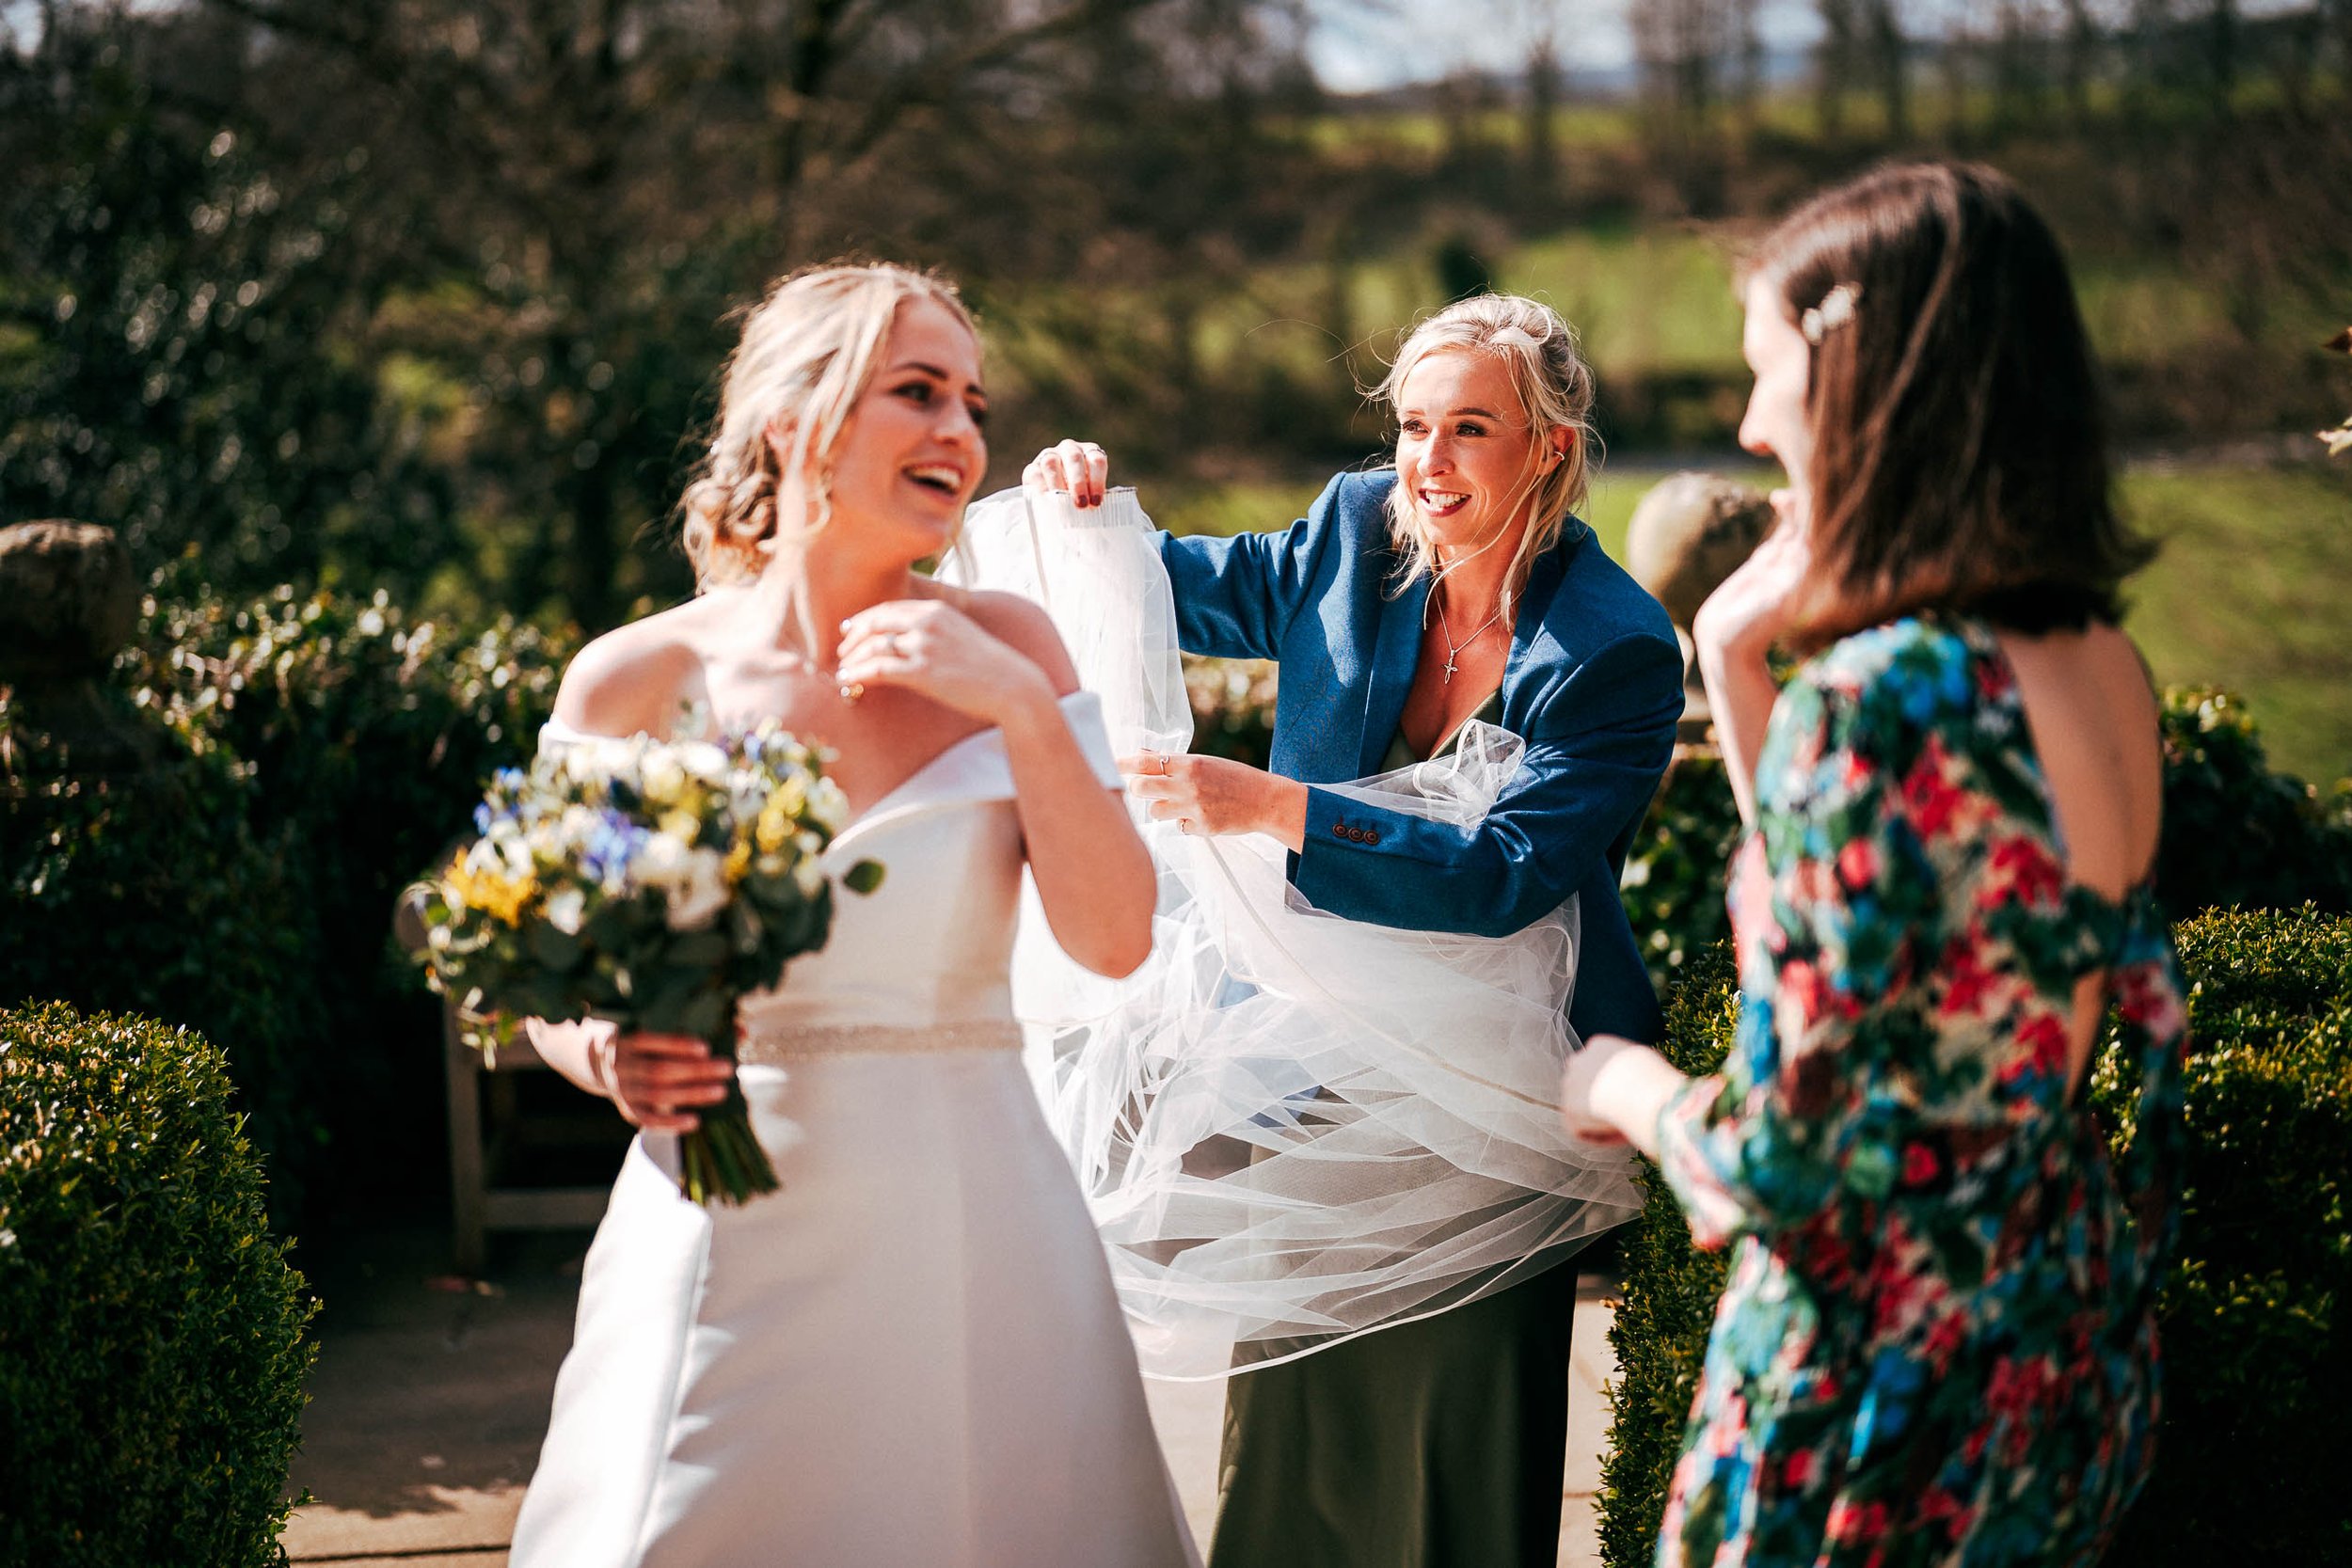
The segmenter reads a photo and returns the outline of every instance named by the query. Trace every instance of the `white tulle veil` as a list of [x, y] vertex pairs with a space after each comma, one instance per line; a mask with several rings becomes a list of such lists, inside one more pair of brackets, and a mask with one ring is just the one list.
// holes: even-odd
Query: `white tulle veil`
[[[1137, 974], [1115, 983], [1083, 972], [1055, 947], [1030, 893], [1015, 958], [1014, 993], [1042, 1100], [1090, 1201], [1147, 1374], [1198, 1380], [1295, 1357], [1352, 1336], [1476, 1300], [1557, 1261], [1641, 1206], [1629, 1156], [1567, 1139], [1555, 1102], [1579, 933], [1574, 901], [1507, 939], [1375, 927], [1314, 910], [1287, 883], [1283, 847], [1259, 835], [1199, 838], [1145, 823], [1161, 880], [1153, 956]], [[943, 578], [1033, 597], [1054, 617], [1087, 686], [1100, 693], [1117, 750], [1184, 751], [1192, 737], [1171, 595], [1148, 519], [1128, 489], [1084, 512], [1061, 496], [1008, 492], [974, 504]], [[1368, 803], [1473, 828], [1519, 765], [1520, 740], [1495, 726], [1472, 723], [1449, 754], [1336, 788]]]

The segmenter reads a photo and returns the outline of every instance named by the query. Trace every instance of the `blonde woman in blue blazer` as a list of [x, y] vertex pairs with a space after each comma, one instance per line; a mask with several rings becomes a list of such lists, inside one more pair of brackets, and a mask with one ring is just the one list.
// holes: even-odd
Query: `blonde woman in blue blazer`
[[[1615, 888], [1627, 845], [1669, 760], [1681, 703], [1681, 657], [1665, 612], [1604, 552], [1574, 512], [1587, 490], [1592, 379], [1565, 321], [1536, 301], [1493, 294], [1457, 302], [1413, 331], [1379, 392], [1397, 420], [1394, 468], [1341, 474], [1289, 530], [1224, 539], [1160, 536], [1185, 650], [1279, 661], [1280, 678], [1270, 771], [1211, 756], [1145, 753], [1121, 764], [1154, 816], [1204, 834], [1267, 832], [1288, 846], [1291, 882], [1320, 910], [1388, 927], [1495, 935], [1518, 930], [1580, 895], [1582, 944], [1568, 1021], [1577, 1032], [1655, 1039], [1661, 1019]], [[1220, 1512], [1210, 1568], [1551, 1564], [1557, 1550], [1575, 1269], [1561, 1266], [1464, 1306], [1237, 1375], [1229, 1384]], [[1526, 741], [1521, 768], [1474, 830], [1367, 805], [1321, 788], [1441, 753], [1471, 719], [1496, 723]], [[1039, 455], [1026, 480], [1099, 505], [1109, 467], [1102, 448], [1072, 440]]]

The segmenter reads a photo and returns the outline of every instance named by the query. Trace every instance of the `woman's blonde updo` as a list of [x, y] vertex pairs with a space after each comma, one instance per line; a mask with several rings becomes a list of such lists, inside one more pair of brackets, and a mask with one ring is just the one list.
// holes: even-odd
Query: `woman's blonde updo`
[[[1548, 306], [1522, 296], [1489, 293], [1459, 300], [1421, 323], [1409, 335], [1374, 396], [1396, 410], [1406, 378], [1425, 356], [1442, 351], [1471, 351], [1492, 355], [1504, 364], [1534, 438], [1516, 503], [1531, 516], [1505, 578], [1501, 607], [1508, 615], [1535, 559], [1557, 542], [1568, 518], [1586, 498], [1597, 435], [1590, 420], [1595, 393], [1594, 378], [1567, 322]], [[1401, 483], [1391, 490], [1388, 506], [1391, 541], [1405, 562], [1396, 586], [1450, 570], [1437, 560], [1436, 543]], [[1542, 461], [1555, 431], [1569, 430], [1572, 441], [1561, 461], [1547, 467]]]
[[[831, 462], [850, 416], [868, 386], [901, 306], [919, 299], [937, 303], [978, 334], [955, 288], [945, 280], [893, 264], [829, 264], [796, 273], [778, 283], [748, 316], [740, 341], [727, 362], [714, 435], [681, 499], [681, 541], [701, 588], [752, 580], [760, 574], [781, 531], [804, 540], [831, 519]], [[779, 514], [787, 474], [799, 477], [801, 505], [793, 520]], [[783, 436], [782, 456], [771, 432]]]

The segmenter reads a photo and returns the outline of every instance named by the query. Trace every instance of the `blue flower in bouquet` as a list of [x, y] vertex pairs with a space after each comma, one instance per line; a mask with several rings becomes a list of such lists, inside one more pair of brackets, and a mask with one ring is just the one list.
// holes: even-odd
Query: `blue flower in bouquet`
[[608, 808], [593, 813], [584, 841], [580, 845], [580, 864], [582, 874], [611, 896], [624, 893], [630, 883], [630, 871], [651, 832], [616, 810]]

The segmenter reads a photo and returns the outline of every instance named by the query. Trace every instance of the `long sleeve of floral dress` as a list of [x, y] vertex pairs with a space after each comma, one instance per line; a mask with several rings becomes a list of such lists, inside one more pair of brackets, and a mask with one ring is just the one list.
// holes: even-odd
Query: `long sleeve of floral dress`
[[[1659, 1118], [1660, 1166], [1703, 1246], [1737, 1244], [1659, 1547], [1662, 1563], [1879, 1564], [2089, 1561], [2145, 1475], [2156, 1398], [2153, 1287], [2169, 1234], [2184, 1011], [2168, 936], [2144, 891], [2116, 904], [2067, 884], [2050, 806], [2009, 668], [1990, 630], [1975, 623], [1910, 620], [1848, 639], [1803, 668], [1777, 704], [1758, 768], [1759, 821], [1733, 873], [1732, 906], [1742, 983], [1739, 1031], [1723, 1072], [1690, 1084]], [[2068, 1051], [2078, 980], [2103, 970], [2122, 1015], [2124, 1050], [2141, 1078], [2135, 1142], [2122, 1165], [2074, 1092]]]

